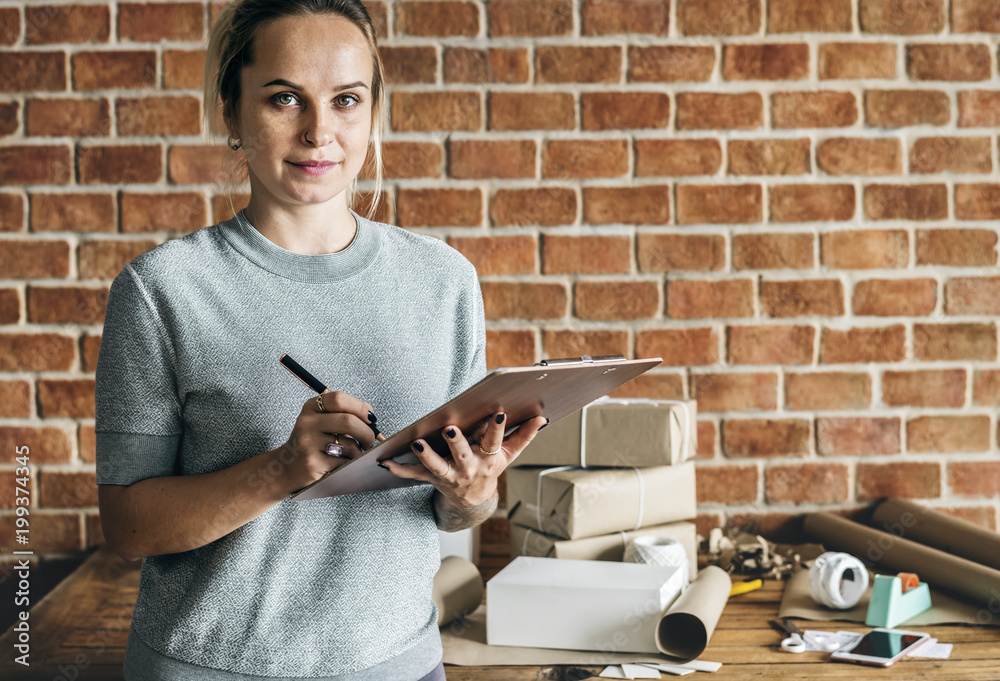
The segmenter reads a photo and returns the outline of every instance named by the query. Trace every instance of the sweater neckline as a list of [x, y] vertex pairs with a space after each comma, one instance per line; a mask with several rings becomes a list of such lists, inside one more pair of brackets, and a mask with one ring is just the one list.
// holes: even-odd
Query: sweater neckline
[[380, 231], [374, 223], [350, 210], [357, 223], [356, 235], [346, 248], [334, 253], [310, 255], [298, 253], [282, 248], [265, 237], [248, 220], [243, 210], [239, 210], [235, 217], [224, 223], [223, 235], [235, 249], [256, 265], [276, 275], [302, 282], [330, 282], [344, 280], [362, 271], [375, 261], [380, 245]]

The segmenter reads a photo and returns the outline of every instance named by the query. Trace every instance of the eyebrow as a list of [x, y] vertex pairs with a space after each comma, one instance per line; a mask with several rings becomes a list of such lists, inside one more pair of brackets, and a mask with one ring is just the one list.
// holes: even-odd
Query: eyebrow
[[[278, 78], [267, 83], [262, 87], [268, 87], [274, 85], [278, 85], [287, 87], [301, 91], [305, 89], [301, 86], [290, 82], [284, 79]], [[364, 82], [358, 81], [353, 83], [336, 86], [335, 91], [340, 91], [360, 87], [369, 88]]]

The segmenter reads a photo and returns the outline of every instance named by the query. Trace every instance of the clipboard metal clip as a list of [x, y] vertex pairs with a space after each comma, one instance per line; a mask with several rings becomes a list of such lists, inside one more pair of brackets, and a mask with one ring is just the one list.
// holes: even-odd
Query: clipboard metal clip
[[589, 355], [585, 355], [575, 358], [567, 358], [543, 360], [535, 364], [535, 366], [561, 366], [581, 364], [594, 364], [606, 362], [614, 362], [626, 360], [623, 355], [610, 355], [593, 357]]

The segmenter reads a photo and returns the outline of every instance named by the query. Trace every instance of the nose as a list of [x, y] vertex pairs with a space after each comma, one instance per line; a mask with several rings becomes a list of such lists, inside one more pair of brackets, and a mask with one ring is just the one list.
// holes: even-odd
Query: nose
[[303, 131], [303, 140], [305, 144], [317, 147], [323, 147], [330, 143], [333, 138], [333, 131], [332, 129], [333, 117], [329, 111], [324, 107], [314, 107], [314, 112]]

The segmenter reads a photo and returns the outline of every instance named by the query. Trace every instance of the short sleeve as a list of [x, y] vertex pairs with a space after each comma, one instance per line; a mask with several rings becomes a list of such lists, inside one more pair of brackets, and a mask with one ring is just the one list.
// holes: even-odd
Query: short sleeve
[[96, 484], [129, 485], [143, 479], [174, 474], [182, 430], [173, 351], [168, 335], [138, 277], [130, 264], [126, 266], [111, 285], [96, 373]]

